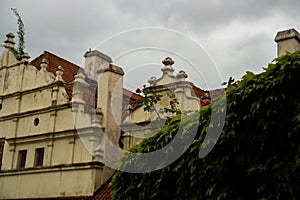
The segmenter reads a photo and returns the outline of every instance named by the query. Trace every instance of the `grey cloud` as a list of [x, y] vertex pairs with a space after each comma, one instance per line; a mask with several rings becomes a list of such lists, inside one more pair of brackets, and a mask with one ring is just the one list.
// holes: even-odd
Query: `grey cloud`
[[[299, 11], [300, 1], [296, 0], [281, 1], [277, 0], [267, 0], [261, 1], [257, 0], [239, 1], [232, 0], [188, 1], [178, 0], [168, 1], [154, 0], [150, 1], [132, 0], [98, 1], [94, 0], [90, 1], [69, 0], [65, 1], [39, 1], [27, 0], [21, 1], [12, 0], [8, 1], [1, 1], [0, 12], [0, 40], [4, 42], [6, 32], [16, 32], [16, 18], [9, 8], [17, 7], [25, 23], [26, 39], [26, 50], [34, 57], [39, 55], [44, 50], [48, 50], [77, 64], [81, 65], [84, 51], [95, 46], [102, 41], [119, 32], [137, 27], [154, 26], [170, 28], [182, 32], [203, 45], [216, 63], [225, 79], [231, 76], [238, 78], [247, 70], [258, 71], [275, 57], [275, 45], [273, 41], [276, 31], [292, 27], [300, 29], [298, 21], [300, 17]], [[130, 40], [119, 45], [124, 46], [130, 46]], [[157, 35], [153, 40], [159, 39]], [[152, 62], [161, 62], [156, 60]], [[230, 28], [235, 30], [228, 30]]]
[[239, 20], [248, 23], [254, 21], [258, 21], [265, 17], [269, 16], [273, 12], [282, 12], [283, 8], [288, 13], [296, 13], [299, 6], [299, 1], [260, 1], [256, 0], [242, 1], [222, 1], [218, 0], [210, 1], [187, 1], [177, 0], [170, 2], [156, 0], [143, 2], [138, 0], [121, 1], [119, 0], [115, 4], [121, 14], [123, 13], [132, 15], [132, 19], [139, 18], [144, 18], [152, 22], [158, 22], [170, 27], [179, 27], [186, 24], [192, 28], [203, 31], [201, 33], [208, 33], [217, 27], [224, 26], [234, 20]]

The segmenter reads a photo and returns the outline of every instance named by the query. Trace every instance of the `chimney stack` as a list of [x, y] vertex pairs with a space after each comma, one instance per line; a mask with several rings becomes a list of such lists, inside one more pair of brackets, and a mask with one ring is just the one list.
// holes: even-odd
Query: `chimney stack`
[[300, 49], [300, 34], [293, 28], [291, 29], [278, 32], [275, 38], [275, 42], [277, 42], [277, 56], [279, 57], [283, 55], [287, 52], [293, 53], [299, 49]]
[[95, 81], [98, 81], [98, 78], [99, 76], [97, 72], [99, 70], [106, 68], [112, 61], [111, 57], [108, 56], [101, 52], [97, 50], [93, 50], [89, 49], [84, 55], [85, 59], [85, 70], [84, 68], [85, 73], [87, 76]]

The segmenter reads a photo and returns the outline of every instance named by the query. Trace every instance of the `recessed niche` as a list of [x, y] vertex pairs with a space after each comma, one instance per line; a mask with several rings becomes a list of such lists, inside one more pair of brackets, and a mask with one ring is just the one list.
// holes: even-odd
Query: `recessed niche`
[[0, 111], [2, 108], [2, 104], [0, 102]]
[[37, 126], [39, 125], [39, 118], [35, 118], [34, 121], [34, 125]]

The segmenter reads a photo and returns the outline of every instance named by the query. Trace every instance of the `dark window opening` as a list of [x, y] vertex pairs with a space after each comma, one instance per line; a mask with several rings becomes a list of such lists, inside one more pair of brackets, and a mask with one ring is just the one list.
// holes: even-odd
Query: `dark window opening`
[[36, 118], [34, 120], [34, 125], [37, 126], [38, 126], [39, 122], [39, 120], [40, 119]]
[[20, 152], [19, 150], [18, 163], [18, 169], [20, 169], [25, 168], [26, 161], [27, 151], [28, 150], [21, 150]]
[[44, 148], [38, 148], [37, 150], [36, 148], [35, 155], [35, 161], [34, 166], [43, 166], [44, 154]]
[[2, 163], [3, 152], [4, 146], [4, 140], [5, 142], [4, 138], [0, 138], [0, 169], [1, 171]]

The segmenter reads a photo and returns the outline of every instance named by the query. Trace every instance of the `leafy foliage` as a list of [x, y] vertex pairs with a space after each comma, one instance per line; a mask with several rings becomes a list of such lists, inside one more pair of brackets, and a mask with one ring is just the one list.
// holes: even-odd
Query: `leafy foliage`
[[151, 87], [146, 87], [146, 85], [144, 85], [142, 90], [139, 88], [135, 89], [138, 94], [143, 94], [143, 97], [140, 98], [134, 102], [132, 103], [142, 105], [144, 106], [144, 111], [154, 111], [157, 115], [160, 120], [161, 118], [161, 117], [159, 113], [164, 113], [162, 112], [179, 114], [181, 113], [181, 111], [178, 107], [179, 102], [178, 102], [176, 98], [170, 100], [169, 104], [171, 108], [167, 108], [167, 107], [162, 110], [157, 111], [155, 107], [155, 103], [156, 104], [161, 100], [162, 96], [163, 95], [155, 93]]
[[170, 108], [164, 108], [164, 111], [168, 113], [168, 112], [171, 113], [175, 113], [176, 115], [181, 114], [181, 111], [178, 107], [179, 103], [177, 99], [175, 98], [171, 100], [170, 99], [169, 106], [170, 104]]
[[[151, 172], [137, 174], [118, 171], [113, 178], [114, 189], [113, 193], [114, 199], [300, 199], [300, 95], [299, 91], [300, 81], [300, 51], [286, 55], [274, 60], [262, 73], [256, 75], [249, 71], [241, 80], [229, 84], [226, 91], [227, 109], [227, 114], [221, 136], [213, 150], [205, 158], [199, 159], [198, 154], [208, 128], [218, 128], [218, 118], [211, 118], [210, 113], [211, 105], [203, 107], [200, 112], [200, 123], [196, 137], [183, 156], [167, 167]], [[188, 136], [193, 129], [193, 115], [180, 121], [180, 114], [170, 121], [161, 131], [128, 150], [134, 152], [149, 152], [157, 150], [169, 143], [182, 127], [183, 135]], [[133, 160], [125, 153], [121, 163], [123, 166], [128, 162], [134, 162], [138, 165], [142, 165], [138, 159]], [[225, 101], [215, 101], [216, 106]]]
[[16, 50], [15, 48], [8, 46], [4, 46], [7, 48], [12, 52], [19, 61], [22, 59], [22, 55], [24, 54], [25, 44], [24, 36], [25, 34], [24, 28], [24, 24], [19, 13], [18, 12], [16, 8], [11, 8], [12, 12], [13, 11], [17, 18], [18, 29], [17, 33], [18, 37], [18, 46]]

